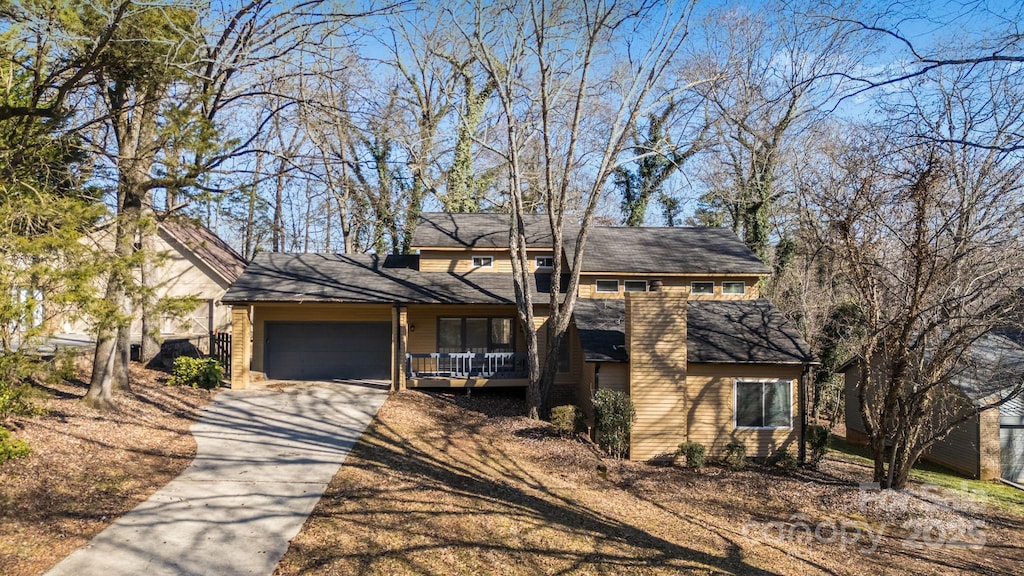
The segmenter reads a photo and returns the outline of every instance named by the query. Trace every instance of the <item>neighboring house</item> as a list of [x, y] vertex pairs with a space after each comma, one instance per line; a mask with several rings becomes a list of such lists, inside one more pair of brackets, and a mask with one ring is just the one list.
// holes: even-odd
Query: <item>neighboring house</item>
[[[964, 369], [943, 390], [949, 394], [941, 403], [940, 409], [947, 415], [974, 407], [991, 406], [1009, 397], [1008, 401], [974, 415], [955, 427], [924, 454], [924, 458], [969, 476], [985, 480], [1000, 477], [1018, 483], [1024, 483], [1024, 399], [1018, 394], [1024, 374], [1024, 340], [1019, 332], [995, 331], [980, 338], [962, 358]], [[845, 417], [848, 442], [862, 444], [867, 442], [857, 391], [862, 365], [855, 360], [845, 363], [841, 369], [845, 377]]]
[[[239, 278], [247, 262], [223, 240], [206, 227], [186, 218], [166, 218], [159, 223], [154, 240], [154, 250], [161, 255], [149, 280], [157, 298], [194, 297], [200, 302], [190, 313], [179, 316], [167, 316], [161, 319], [160, 331], [163, 336], [205, 336], [212, 332], [230, 331], [231, 321], [230, 308], [221, 304], [221, 299], [230, 284]], [[66, 318], [58, 322], [57, 333], [72, 334], [87, 334], [92, 331], [87, 318]], [[104, 226], [90, 236], [97, 245], [112, 250], [113, 244], [113, 231]], [[132, 330], [133, 338], [138, 339], [141, 334], [141, 321], [138, 317], [133, 321]]]
[[[770, 270], [730, 231], [724, 229], [595, 227], [588, 238], [573, 321], [559, 357], [552, 404], [575, 402], [590, 412], [590, 398], [597, 387], [629, 393], [638, 411], [631, 438], [631, 458], [644, 460], [674, 452], [685, 439], [703, 442], [715, 454], [731, 442], [744, 442], [749, 456], [767, 456], [782, 448], [796, 449], [801, 431], [800, 393], [803, 373], [812, 360], [808, 346], [767, 300], [759, 299], [759, 282]], [[394, 256], [266, 253], [258, 256], [222, 299], [233, 306], [232, 387], [245, 388], [252, 378], [291, 379], [376, 379], [390, 382], [393, 388], [527, 386], [525, 340], [517, 321], [505, 214], [429, 214], [420, 217], [412, 243], [418, 255]], [[545, 215], [526, 221], [536, 319], [541, 328], [546, 321], [553, 259], [552, 244]], [[546, 349], [544, 329], [538, 331], [541, 353]]]

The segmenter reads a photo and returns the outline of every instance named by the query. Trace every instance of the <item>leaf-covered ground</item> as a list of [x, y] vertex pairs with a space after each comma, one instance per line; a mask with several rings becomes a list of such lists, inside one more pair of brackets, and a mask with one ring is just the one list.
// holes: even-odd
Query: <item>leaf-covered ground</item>
[[48, 396], [42, 403], [48, 412], [41, 417], [16, 419], [12, 428], [16, 436], [30, 442], [32, 455], [0, 465], [0, 576], [24, 576], [40, 574], [78, 548], [117, 517], [131, 509], [187, 468], [195, 453], [195, 443], [188, 429], [211, 396], [210, 392], [166, 385], [167, 375], [132, 364], [133, 390], [116, 394], [117, 412], [96, 412], [79, 401], [88, 387], [80, 380], [67, 381], [44, 389]]
[[870, 471], [853, 458], [829, 458], [819, 472], [786, 473], [763, 468], [732, 471], [712, 466], [699, 471], [635, 463], [601, 461], [585, 443], [552, 437], [549, 426], [520, 417], [522, 406], [512, 398], [477, 394], [472, 397], [405, 392], [391, 397], [343, 466], [278, 568], [277, 574], [615, 574], [1019, 574], [1024, 562], [1024, 510], [996, 509], [957, 492], [918, 485], [905, 494], [883, 494], [858, 486]]

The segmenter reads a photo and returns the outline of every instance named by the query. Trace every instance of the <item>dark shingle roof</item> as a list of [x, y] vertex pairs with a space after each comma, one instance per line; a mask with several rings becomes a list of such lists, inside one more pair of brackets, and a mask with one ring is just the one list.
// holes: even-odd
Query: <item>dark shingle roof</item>
[[194, 253], [200, 260], [229, 283], [234, 282], [242, 273], [246, 266], [246, 260], [234, 250], [222, 239], [206, 227], [191, 220], [180, 218], [167, 218], [160, 223], [160, 227], [175, 241]]
[[688, 361], [700, 363], [775, 363], [804, 364], [813, 362], [813, 356], [808, 345], [785, 316], [766, 299], [750, 300], [701, 300], [688, 302]]
[[[229, 289], [222, 300], [228, 303], [259, 302], [311, 302], [515, 304], [512, 275], [479, 271], [462, 274], [443, 272], [421, 272], [415, 269], [415, 256], [389, 256], [383, 259], [373, 255], [263, 253], [258, 255], [241, 276]], [[550, 284], [547, 274], [534, 275], [536, 294]]]
[[574, 309], [574, 317], [578, 333], [584, 352], [584, 360], [590, 362], [628, 362], [628, 357], [625, 350], [625, 306], [623, 300], [611, 299], [578, 299]]
[[[467, 214], [445, 213], [423, 213], [417, 223], [411, 245], [417, 248], [445, 248], [466, 249], [470, 248], [497, 249], [508, 249], [509, 214], [493, 213], [475, 213]], [[525, 215], [528, 247], [552, 247], [550, 230], [547, 215]]]
[[[1019, 332], [995, 330], [980, 336], [961, 358], [962, 361], [953, 380], [968, 397], [980, 405], [992, 403], [996, 396], [1003, 398], [1018, 391], [1024, 374], [1024, 350]], [[1011, 399], [999, 411], [1008, 415], [1016, 413], [1020, 399]], [[1024, 415], [1024, 410], [1020, 410], [1020, 415]]]
[[[781, 313], [767, 299], [752, 300], [693, 300], [687, 302], [687, 361], [695, 363], [736, 363], [803, 364], [814, 362], [809, 347]], [[574, 314], [586, 361], [619, 362], [627, 361], [624, 348], [625, 304], [624, 300], [602, 299], [579, 299]]]
[[[683, 273], [706, 274], [767, 274], [772, 271], [730, 230], [723, 228], [695, 228], [673, 227], [656, 228], [612, 227], [593, 227], [589, 233], [584, 251], [583, 272], [611, 272], [657, 274]], [[575, 235], [566, 234], [565, 252], [571, 261], [576, 242]]]

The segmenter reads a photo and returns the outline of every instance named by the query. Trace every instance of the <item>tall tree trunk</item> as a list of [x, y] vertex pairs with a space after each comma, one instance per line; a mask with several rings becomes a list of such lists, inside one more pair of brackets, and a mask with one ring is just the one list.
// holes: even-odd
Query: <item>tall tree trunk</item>
[[[156, 228], [154, 211], [151, 198], [149, 194], [143, 203], [139, 228], [140, 247], [144, 256], [140, 269], [140, 279], [143, 286], [149, 289], [155, 288], [156, 275], [154, 258], [156, 250], [155, 236], [158, 232]], [[148, 294], [142, 301], [141, 312], [141, 333], [140, 362], [146, 363], [153, 359], [160, 351], [160, 319], [155, 299]]]

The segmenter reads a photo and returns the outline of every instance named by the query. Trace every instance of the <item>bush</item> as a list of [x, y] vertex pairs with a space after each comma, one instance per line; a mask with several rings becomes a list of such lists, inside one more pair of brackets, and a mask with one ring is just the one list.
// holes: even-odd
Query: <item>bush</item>
[[563, 405], [552, 408], [550, 415], [550, 421], [555, 427], [558, 434], [564, 437], [571, 437], [580, 428], [580, 424], [583, 418], [582, 412], [576, 405]]
[[9, 354], [0, 354], [0, 424], [4, 423], [9, 418], [13, 416], [34, 416], [42, 413], [43, 409], [34, 402], [37, 397], [42, 396], [40, 392], [26, 382], [31, 379], [33, 373], [41, 369], [40, 363], [21, 354], [11, 353]]
[[196, 358], [181, 356], [174, 360], [172, 377], [167, 384], [174, 385], [184, 385], [208, 390], [220, 386], [223, 375], [223, 370], [219, 362], [212, 358]]
[[595, 427], [598, 445], [608, 454], [617, 458], [622, 458], [628, 456], [631, 426], [635, 418], [635, 410], [629, 396], [620, 392], [600, 388], [595, 394], [593, 399], [595, 415]]
[[0, 465], [9, 460], [26, 457], [31, 453], [31, 449], [27, 442], [12, 437], [9, 431], [0, 426]]
[[679, 451], [685, 458], [687, 468], [701, 469], [704, 465], [706, 460], [706, 448], [703, 444], [688, 441], [679, 445]]
[[787, 471], [791, 471], [796, 469], [798, 464], [797, 458], [791, 454], [787, 448], [784, 448], [776, 451], [767, 461], [767, 465], [775, 466]]
[[813, 467], [817, 467], [824, 458], [827, 453], [830, 436], [830, 431], [826, 426], [818, 425], [812, 425], [806, 429], [806, 436], [807, 442], [811, 450], [809, 463]]
[[746, 451], [744, 443], [732, 442], [726, 445], [723, 460], [727, 466], [734, 470], [742, 469], [745, 465], [746, 461]]

